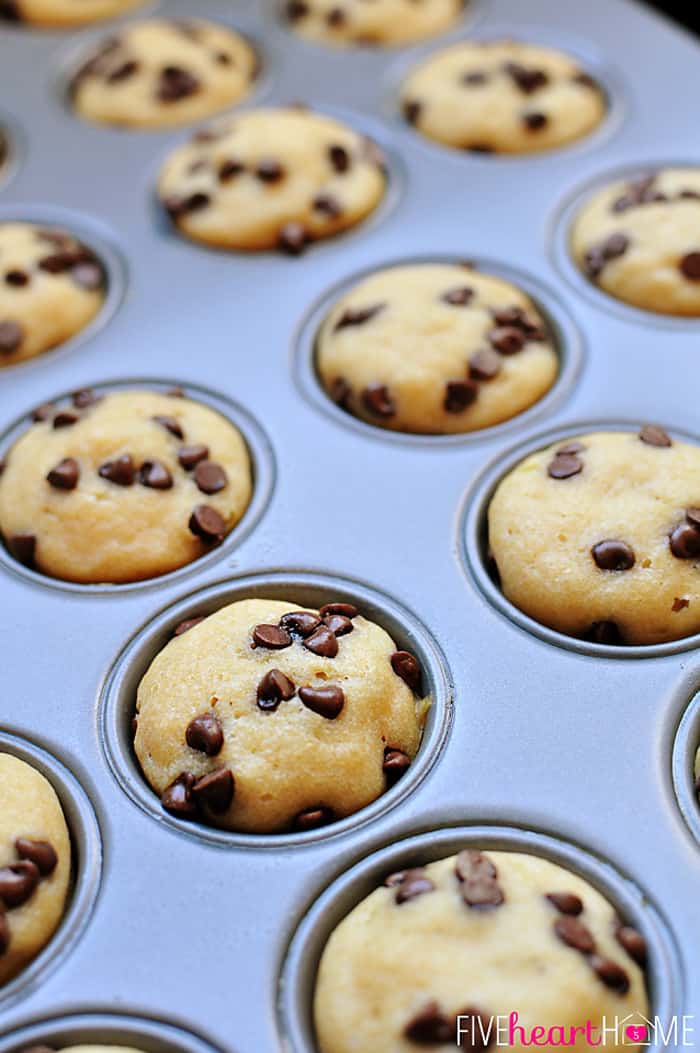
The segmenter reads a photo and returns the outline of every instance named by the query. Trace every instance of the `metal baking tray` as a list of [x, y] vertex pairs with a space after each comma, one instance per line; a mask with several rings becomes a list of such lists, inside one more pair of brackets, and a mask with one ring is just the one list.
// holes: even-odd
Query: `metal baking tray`
[[[63, 800], [74, 841], [76, 871], [70, 907], [56, 937], [29, 969], [0, 991], [0, 1053], [39, 1043], [122, 1042], [152, 1053], [314, 1053], [310, 1006], [316, 962], [330, 928], [390, 869], [450, 853], [464, 844], [525, 849], [558, 860], [595, 882], [648, 937], [653, 1011], [664, 1019], [700, 1012], [699, 812], [693, 791], [692, 759], [700, 734], [698, 637], [659, 647], [621, 649], [585, 644], [538, 627], [507, 604], [487, 574], [483, 515], [495, 481], [527, 450], [597, 423], [631, 426], [649, 419], [700, 442], [695, 385], [700, 320], [663, 319], [616, 303], [584, 282], [568, 259], [565, 228], [576, 202], [602, 178], [666, 163], [700, 163], [696, 102], [700, 88], [700, 54], [692, 38], [631, 1], [472, 0], [453, 33], [397, 51], [338, 50], [311, 45], [289, 33], [277, 16], [277, 0], [165, 0], [136, 11], [212, 17], [241, 29], [259, 48], [263, 73], [247, 106], [301, 100], [335, 114], [374, 137], [386, 151], [391, 189], [376, 215], [350, 233], [312, 247], [301, 257], [224, 254], [191, 244], [173, 232], [154, 201], [155, 178], [164, 156], [190, 132], [121, 132], [80, 122], [66, 104], [66, 85], [77, 62], [113, 23], [67, 34], [4, 26], [0, 32], [0, 122], [9, 131], [12, 155], [0, 182], [0, 217], [66, 224], [98, 250], [109, 274], [108, 304], [90, 329], [61, 349], [0, 373], [0, 453], [34, 406], [88, 385], [179, 385], [231, 416], [248, 441], [257, 475], [254, 504], [225, 545], [197, 563], [155, 581], [122, 587], [84, 587], [52, 581], [1, 557], [3, 674], [0, 747], [29, 758], [49, 776]], [[353, 598], [422, 658], [434, 704], [418, 760], [405, 779], [372, 806], [342, 822], [304, 835], [244, 836], [179, 823], [163, 813], [140, 777], [126, 734], [135, 683], [174, 623], [243, 595], [284, 596], [303, 603]], [[522, 283], [548, 317], [562, 355], [559, 381], [544, 400], [517, 419], [480, 433], [440, 439], [384, 433], [342, 413], [320, 392], [313, 370], [313, 337], [324, 308], [357, 276], [395, 261], [466, 258]], [[412, 62], [453, 39], [505, 36], [556, 45], [579, 57], [608, 92], [609, 116], [594, 135], [568, 148], [522, 159], [463, 155], [422, 140], [400, 117], [396, 90]]]

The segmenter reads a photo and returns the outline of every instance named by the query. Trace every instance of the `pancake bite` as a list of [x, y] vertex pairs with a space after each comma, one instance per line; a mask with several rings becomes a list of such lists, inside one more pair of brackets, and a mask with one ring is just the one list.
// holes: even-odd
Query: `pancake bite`
[[606, 112], [605, 96], [597, 83], [573, 58], [555, 49], [508, 40], [463, 42], [432, 55], [409, 74], [400, 95], [404, 117], [421, 134], [434, 141], [456, 149], [489, 154], [528, 154], [567, 145], [591, 133], [602, 121]]
[[[533, 1028], [555, 1029], [561, 1044], [578, 1051], [590, 1050], [587, 1033], [598, 1045], [602, 1027], [614, 1019], [649, 1012], [644, 973], [647, 945], [639, 932], [623, 922], [603, 895], [583, 879], [544, 858], [518, 853], [467, 849], [452, 857], [392, 874], [352, 910], [332, 933], [323, 952], [316, 981], [314, 1013], [319, 1053], [413, 1053], [425, 1049], [439, 1051], [495, 1048], [498, 1023], [516, 1018], [511, 1049], [525, 1050]], [[613, 1043], [608, 1034], [606, 1048], [616, 1053], [640, 1048], [627, 1042]]]
[[527, 457], [501, 480], [488, 510], [489, 545], [505, 597], [529, 616], [559, 632], [605, 644], [651, 645], [679, 639], [700, 631], [700, 447], [672, 438], [659, 426], [646, 425], [637, 432], [619, 431], [598, 432], [566, 439]]
[[420, 665], [414, 655], [399, 649], [383, 628], [364, 617], [353, 604], [330, 602], [315, 611], [285, 600], [253, 599], [237, 601], [204, 618], [190, 618], [176, 628], [174, 637], [154, 659], [138, 687], [134, 748], [148, 783], [160, 797], [164, 809], [176, 817], [249, 833], [303, 832], [345, 818], [374, 801], [407, 770], [418, 750], [429, 700], [424, 697]]
[[0, 989], [23, 970], [44, 948], [58, 928], [65, 910], [71, 873], [71, 850], [69, 833], [58, 797], [47, 779], [30, 765], [10, 754], [0, 752]]
[[76, 392], [69, 406], [42, 405], [34, 414], [34, 422], [8, 451], [0, 481], [0, 528], [7, 549], [16, 560], [51, 577], [86, 584], [133, 582], [158, 576], [188, 564], [222, 542], [244, 514], [252, 494], [252, 471], [247, 447], [237, 427], [213, 409], [185, 397], [138, 390], [117, 391], [101, 396], [88, 390]]
[[293, 255], [301, 253], [308, 243], [331, 236], [356, 226], [376, 209], [384, 195], [387, 183], [384, 160], [375, 143], [333, 118], [301, 108], [251, 110], [217, 122], [174, 151], [162, 169], [158, 187], [160, 199], [178, 230], [188, 238], [216, 247], [238, 251], [257, 251], [276, 248]]
[[570, 246], [575, 262], [589, 281], [614, 298], [644, 310], [668, 315], [700, 317], [700, 168], [668, 168], [628, 181], [619, 181], [600, 190], [584, 204], [572, 226]]
[[327, 45], [344, 46], [394, 47], [408, 44], [446, 31], [452, 27], [462, 15], [465, 5], [463, 0], [374, 0], [370, 3], [365, 0], [288, 0], [283, 6], [283, 14], [292, 29], [307, 40]]
[[71, 81], [71, 102], [77, 114], [90, 122], [139, 129], [165, 128], [200, 120], [240, 101], [251, 91], [258, 69], [258, 59], [254, 50], [241, 35], [223, 25], [196, 19], [186, 21], [163, 18], [132, 22], [103, 43], [80, 68]]
[[124, 14], [142, 5], [146, 0], [0, 0], [0, 21], [27, 23], [38, 27], [51, 28], [69, 28]]
[[106, 275], [102, 264], [93, 251], [68, 231], [22, 222], [1, 222], [0, 227], [0, 368], [32, 358], [64, 343], [80, 333], [95, 317], [104, 303], [106, 292]]
[[560, 367], [557, 353], [542, 316], [528, 296], [509, 282], [465, 265], [433, 263], [394, 267], [376, 272], [356, 285], [331, 309], [319, 332], [316, 350], [316, 367], [326, 394], [344, 410], [376, 426], [401, 432], [429, 434], [458, 434], [482, 429], [512, 418], [539, 400], [553, 385]]

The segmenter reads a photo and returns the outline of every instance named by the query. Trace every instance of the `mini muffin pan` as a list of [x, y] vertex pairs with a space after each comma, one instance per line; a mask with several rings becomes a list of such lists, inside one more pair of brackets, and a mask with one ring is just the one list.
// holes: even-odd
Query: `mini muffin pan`
[[[700, 639], [652, 649], [583, 644], [545, 629], [511, 608], [489, 575], [483, 527], [489, 494], [507, 469], [540, 445], [599, 424], [630, 428], [651, 421], [698, 442], [696, 386], [700, 320], [674, 320], [620, 306], [581, 278], [567, 255], [571, 212], [602, 180], [693, 158], [700, 70], [695, 42], [633, 0], [564, 4], [546, 0], [473, 0], [452, 32], [407, 49], [324, 49], [287, 30], [277, 0], [165, 0], [114, 21], [66, 33], [0, 26], [0, 123], [9, 136], [9, 163], [0, 175], [0, 219], [38, 218], [74, 229], [103, 258], [109, 278], [107, 304], [93, 325], [66, 346], [0, 372], [0, 451], [4, 454], [34, 407], [85, 387], [178, 386], [232, 418], [247, 441], [255, 467], [254, 502], [225, 545], [178, 572], [131, 587], [65, 585], [24, 569], [0, 552], [4, 611], [0, 747], [24, 756], [49, 775], [65, 806], [75, 848], [75, 886], [64, 922], [42, 956], [0, 993], [0, 1053], [89, 1041], [134, 1045], [148, 1053], [317, 1053], [310, 1019], [315, 966], [328, 932], [389, 869], [450, 854], [463, 845], [511, 848], [551, 857], [587, 877], [649, 938], [652, 1010], [665, 1020], [700, 1013], [700, 949], [692, 925], [700, 860], [700, 811], [694, 791], [693, 761], [700, 738]], [[164, 813], [140, 773], [127, 730], [139, 678], [175, 623], [253, 594], [310, 604], [351, 599], [421, 659], [434, 704], [415, 765], [386, 795], [347, 820], [306, 834], [240, 836], [177, 821]], [[216, 18], [254, 41], [264, 73], [246, 107], [304, 101], [374, 137], [388, 156], [389, 192], [373, 216], [346, 234], [311, 246], [302, 257], [216, 252], [189, 242], [174, 230], [154, 197], [162, 159], [192, 131], [130, 132], [86, 124], [66, 105], [65, 78], [91, 47], [126, 21], [152, 14]], [[397, 435], [350, 418], [326, 399], [314, 372], [314, 340], [323, 313], [358, 277], [394, 263], [462, 259], [521, 284], [537, 303], [557, 339], [561, 374], [548, 396], [521, 416], [482, 432], [448, 438]], [[413, 64], [449, 42], [470, 38], [517, 37], [570, 51], [602, 82], [611, 112], [597, 133], [567, 148], [526, 157], [477, 156], [436, 147], [403, 122], [396, 106], [401, 79]]]

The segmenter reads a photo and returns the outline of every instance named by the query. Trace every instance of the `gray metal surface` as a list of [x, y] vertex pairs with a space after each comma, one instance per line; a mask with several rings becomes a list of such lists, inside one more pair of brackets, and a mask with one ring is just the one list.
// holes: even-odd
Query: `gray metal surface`
[[[189, 133], [126, 133], [82, 124], [65, 107], [65, 77], [82, 50], [110, 27], [63, 35], [8, 28], [0, 31], [0, 108], [15, 135], [14, 164], [0, 190], [0, 216], [64, 221], [108, 252], [114, 292], [111, 315], [73, 345], [0, 374], [0, 432], [35, 405], [87, 384], [150, 378], [200, 387], [235, 405], [267, 490], [249, 524], [212, 556], [160, 581], [125, 589], [77, 589], [1, 566], [3, 671], [0, 724], [22, 750], [36, 743], [57, 762], [43, 761], [69, 806], [78, 854], [78, 894], [103, 855], [99, 892], [79, 927], [67, 922], [29, 979], [0, 992], [0, 1053], [40, 1041], [127, 1040], [151, 1053], [197, 1053], [208, 1045], [234, 1053], [273, 1053], [282, 1045], [309, 1053], [308, 1000], [318, 940], [384, 863], [370, 860], [348, 883], [344, 872], [379, 849], [413, 860], [476, 837], [555, 855], [591, 876], [650, 935], [652, 993], [660, 1013], [700, 1013], [699, 832], [687, 765], [700, 730], [698, 714], [681, 719], [700, 686], [700, 657], [695, 649], [650, 649], [612, 656], [530, 628], [494, 598], [479, 568], [478, 516], [492, 468], [553, 431], [573, 431], [587, 422], [653, 421], [697, 437], [697, 369], [700, 321], [667, 321], [619, 306], [583, 283], [566, 259], [562, 230], [575, 196], [608, 173], [681, 159], [700, 163], [696, 100], [700, 93], [700, 53], [692, 40], [629, 0], [477, 0], [459, 30], [429, 45], [397, 53], [339, 52], [304, 44], [275, 22], [273, 0], [166, 0], [152, 10], [219, 17], [261, 42], [266, 73], [252, 103], [302, 100], [324, 106], [374, 135], [388, 150], [393, 185], [388, 201], [370, 223], [297, 259], [220, 254], [188, 243], [168, 230], [152, 200], [155, 177], [165, 154]], [[384, 622], [421, 649], [440, 694], [417, 780], [356, 820], [303, 839], [217, 839], [192, 829], [184, 836], [145, 802], [123, 736], [122, 690], [178, 611], [254, 588], [285, 590], [291, 599], [312, 594], [319, 578], [376, 606]], [[537, 410], [489, 433], [447, 441], [389, 436], [342, 417], [316, 393], [309, 363], [309, 321], [333, 288], [388, 261], [429, 256], [487, 259], [505, 273], [522, 274], [564, 340], [565, 381]], [[612, 105], [606, 125], [586, 142], [541, 157], [506, 159], [461, 156], [423, 141], [396, 117], [395, 90], [411, 58], [471, 32], [481, 36], [511, 34], [558, 45], [581, 56], [606, 85]], [[97, 817], [91, 857], [81, 847], [90, 811]], [[302, 917], [335, 879], [294, 940], [285, 971], [285, 956]], [[435, 830], [439, 836], [390, 850], [396, 841]], [[671, 776], [675, 741], [675, 782], [696, 836], [683, 819]], [[80, 781], [90, 808], [64, 770]]]

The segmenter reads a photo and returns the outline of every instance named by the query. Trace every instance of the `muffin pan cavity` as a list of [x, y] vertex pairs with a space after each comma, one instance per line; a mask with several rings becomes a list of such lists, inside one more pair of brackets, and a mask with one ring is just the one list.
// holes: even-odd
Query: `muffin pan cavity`
[[72, 854], [72, 875], [64, 915], [54, 934], [45, 947], [16, 977], [0, 988], [0, 1013], [20, 998], [26, 998], [41, 986], [50, 972], [57, 969], [78, 942], [89, 923], [100, 885], [102, 865], [102, 842], [97, 820], [90, 798], [75, 776], [61, 761], [41, 747], [25, 739], [0, 729], [0, 753], [7, 753], [33, 767], [49, 781], [59, 799], [70, 835]]
[[[365, 585], [324, 574], [291, 571], [255, 574], [226, 581], [189, 595], [157, 615], [134, 635], [118, 656], [107, 677], [100, 700], [102, 745], [113, 774], [132, 801], [157, 821], [182, 834], [218, 845], [279, 849], [309, 843], [355, 830], [385, 814], [415, 791], [436, 762], [446, 740], [452, 720], [452, 690], [449, 675], [439, 647], [418, 619], [393, 599]], [[315, 610], [328, 603], [354, 604], [367, 618], [387, 630], [400, 651], [408, 651], [416, 657], [424, 674], [422, 691], [431, 701], [418, 754], [406, 772], [377, 799], [351, 816], [307, 832], [258, 834], [229, 832], [171, 816], [162, 808], [158, 797], [146, 782], [133, 749], [132, 725], [138, 684], [153, 660], [183, 622], [210, 614], [239, 599], [283, 599]]]

